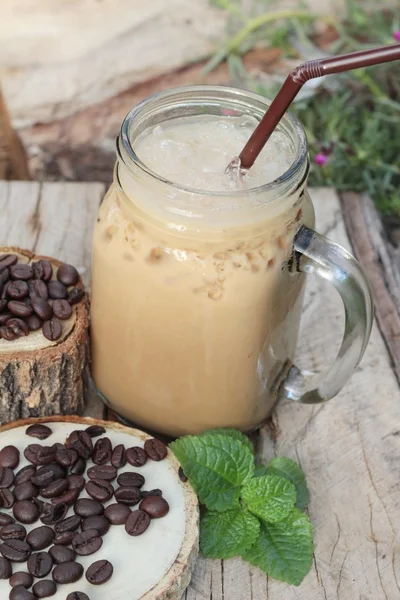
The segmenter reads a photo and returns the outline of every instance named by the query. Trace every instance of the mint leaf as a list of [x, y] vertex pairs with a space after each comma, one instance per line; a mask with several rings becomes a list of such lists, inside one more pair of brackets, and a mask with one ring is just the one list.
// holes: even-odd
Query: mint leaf
[[243, 558], [255, 566], [259, 567], [270, 576], [293, 585], [299, 585], [311, 568], [313, 556], [313, 537], [311, 524], [307, 515], [295, 508], [285, 520], [278, 523], [268, 523], [261, 521], [260, 535], [253, 546], [242, 554]]
[[204, 556], [208, 558], [216, 558], [225, 559], [240, 555], [252, 546], [258, 537], [260, 530], [260, 524], [259, 520], [245, 509], [240, 509], [236, 510], [229, 510], [222, 513], [207, 511], [201, 521], [200, 534], [200, 548]]
[[254, 514], [268, 522], [277, 522], [283, 520], [292, 510], [296, 501], [296, 491], [294, 485], [282, 477], [274, 475], [267, 475], [250, 479], [242, 488], [241, 497], [248, 509]]
[[277, 457], [270, 461], [267, 467], [267, 472], [273, 474], [283, 477], [289, 481], [295, 486], [297, 495], [296, 507], [303, 511], [307, 507], [309, 500], [309, 493], [305, 479], [305, 476], [298, 464], [289, 458], [285, 457]]
[[254, 458], [248, 447], [239, 441], [223, 434], [204, 434], [200, 436], [185, 436], [170, 444], [172, 450], [181, 464], [184, 472], [197, 493], [200, 502], [206, 505], [211, 510], [221, 511], [239, 507], [239, 499], [241, 486], [252, 477], [254, 470]]
[[268, 469], [269, 468], [265, 465], [259, 464], [261, 465], [256, 465], [254, 473], [254, 477], [258, 477], [269, 474]]
[[254, 453], [253, 445], [252, 444], [248, 437], [238, 430], [231, 428], [217, 428], [215, 429], [208, 430], [198, 435], [202, 436], [207, 435], [221, 434], [225, 435], [242, 442], [243, 444], [249, 448], [252, 453]]

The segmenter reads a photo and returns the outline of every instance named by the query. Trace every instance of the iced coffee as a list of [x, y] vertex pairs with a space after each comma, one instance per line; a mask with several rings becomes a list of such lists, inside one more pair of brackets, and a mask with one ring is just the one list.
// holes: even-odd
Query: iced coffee
[[[113, 183], [100, 208], [94, 233], [91, 319], [94, 382], [107, 403], [123, 418], [148, 429], [174, 436], [197, 432], [216, 427], [232, 427], [248, 431], [258, 426], [267, 416], [276, 400], [294, 354], [298, 335], [304, 276], [291, 268], [293, 237], [302, 223], [313, 226], [313, 208], [305, 188], [307, 160], [289, 123], [275, 131], [251, 171], [242, 174], [239, 166], [225, 173], [226, 166], [238, 154], [257, 124], [250, 107], [204, 111], [169, 110], [167, 119], [156, 105], [153, 111], [145, 110], [140, 128], [129, 127], [119, 139], [119, 154]], [[140, 109], [133, 120], [141, 118]]]

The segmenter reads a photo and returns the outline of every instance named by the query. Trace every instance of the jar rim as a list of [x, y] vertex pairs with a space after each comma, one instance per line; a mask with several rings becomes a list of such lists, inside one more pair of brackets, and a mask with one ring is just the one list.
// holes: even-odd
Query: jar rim
[[[271, 101], [264, 96], [247, 90], [227, 86], [207, 85], [192, 85], [173, 88], [153, 94], [139, 103], [130, 110], [123, 121], [117, 143], [117, 153], [127, 167], [126, 157], [145, 174], [157, 180], [164, 185], [195, 195], [205, 195], [216, 197], [238, 197], [247, 194], [261, 194], [279, 192], [288, 186], [298, 174], [302, 176], [296, 187], [303, 182], [308, 172], [308, 149], [305, 131], [300, 123], [290, 112], [286, 112], [280, 123], [288, 125], [298, 141], [294, 157], [290, 165], [285, 172], [273, 181], [243, 190], [213, 191], [194, 188], [169, 180], [151, 169], [138, 157], [132, 145], [131, 136], [131, 130], [133, 122], [149, 109], [155, 108], [164, 101], [171, 101], [175, 100], [182, 104], [185, 100], [189, 102], [195, 98], [200, 98], [205, 94], [205, 100], [211, 98], [235, 102], [242, 106], [246, 105], [254, 109], [262, 107], [265, 112]], [[301, 173], [305, 166], [305, 173]]]

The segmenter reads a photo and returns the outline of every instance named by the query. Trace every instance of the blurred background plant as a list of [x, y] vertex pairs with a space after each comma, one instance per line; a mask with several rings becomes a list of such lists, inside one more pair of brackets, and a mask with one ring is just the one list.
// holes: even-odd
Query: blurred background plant
[[[397, 62], [373, 68], [362, 69], [338, 76], [310, 81], [290, 109], [305, 127], [310, 147], [311, 163], [310, 183], [315, 186], [324, 185], [333, 186], [340, 190], [368, 192], [383, 215], [397, 221], [400, 217], [400, 68]], [[306, 60], [400, 41], [400, 11], [393, 8], [367, 7], [362, 1], [346, 0], [345, 10], [339, 21], [330, 17], [315, 16], [305, 9], [266, 12], [270, 0], [253, 0], [250, 12], [242, 13], [240, 0], [211, 0], [214, 5], [225, 10], [227, 15], [227, 40], [206, 66], [207, 72], [226, 59], [233, 84], [251, 89], [272, 99], [286, 75], [276, 75], [267, 78], [262, 72], [248, 72], [241, 57], [251, 49], [259, 47], [279, 48], [282, 58], [293, 59], [293, 66]]]

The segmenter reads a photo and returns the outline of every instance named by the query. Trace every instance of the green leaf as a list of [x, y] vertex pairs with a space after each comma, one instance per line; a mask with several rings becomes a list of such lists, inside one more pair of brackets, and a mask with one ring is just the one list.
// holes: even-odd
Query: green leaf
[[253, 445], [252, 444], [248, 437], [238, 430], [231, 428], [215, 428], [217, 429], [208, 430], [199, 435], [201, 436], [208, 435], [222, 434], [222, 435], [228, 436], [241, 442], [250, 449], [251, 452], [254, 453]]
[[200, 548], [204, 556], [208, 558], [216, 558], [225, 559], [240, 555], [247, 550], [255, 543], [260, 531], [260, 524], [259, 520], [245, 509], [240, 509], [236, 510], [229, 510], [222, 513], [207, 511], [201, 521], [200, 534]]
[[296, 491], [294, 485], [282, 477], [274, 475], [267, 475], [255, 478], [247, 482], [242, 488], [241, 497], [248, 509], [254, 514], [268, 522], [277, 522], [283, 520], [292, 510], [296, 501]]
[[255, 566], [259, 567], [271, 577], [288, 583], [292, 585], [299, 585], [311, 568], [313, 556], [313, 536], [311, 524], [307, 515], [295, 508], [285, 520], [278, 523], [268, 523], [261, 521], [260, 535], [253, 546], [242, 554], [243, 558]]
[[267, 467], [267, 472], [273, 474], [283, 477], [292, 483], [295, 487], [297, 496], [296, 507], [303, 511], [307, 507], [309, 500], [309, 493], [305, 479], [305, 476], [298, 464], [289, 458], [285, 457], [277, 457], [270, 461]]
[[172, 450], [181, 464], [184, 472], [197, 493], [200, 502], [211, 510], [222, 511], [239, 507], [239, 499], [241, 486], [252, 477], [254, 470], [254, 458], [249, 448], [240, 441], [222, 434], [204, 434], [200, 436], [185, 436], [170, 444]]
[[254, 477], [258, 477], [269, 474], [268, 469], [269, 468], [265, 465], [259, 464], [261, 465], [256, 465], [254, 473]]

